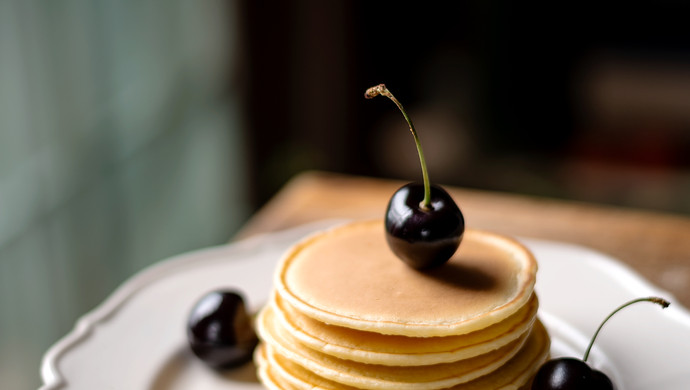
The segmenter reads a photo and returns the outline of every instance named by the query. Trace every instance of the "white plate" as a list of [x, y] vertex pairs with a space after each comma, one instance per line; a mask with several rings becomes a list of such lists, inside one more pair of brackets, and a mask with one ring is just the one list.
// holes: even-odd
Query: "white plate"
[[[121, 286], [101, 305], [79, 320], [74, 330], [53, 346], [44, 356], [41, 372], [44, 383], [40, 390], [57, 389], [91, 390], [96, 389], [139, 389], [162, 390], [175, 389], [238, 390], [261, 389], [254, 376], [252, 365], [222, 375], [209, 370], [187, 351], [185, 335], [186, 318], [193, 303], [208, 291], [223, 287], [239, 287], [254, 310], [266, 301], [270, 290], [274, 265], [286, 248], [305, 235], [340, 222], [324, 221], [281, 232], [262, 236], [224, 246], [210, 248], [175, 257], [159, 263], [140, 273]], [[690, 384], [690, 314], [667, 293], [654, 287], [613, 259], [583, 247], [524, 238], [524, 243], [534, 252], [539, 261], [537, 289], [541, 303], [540, 316], [550, 331], [553, 341], [552, 352], [555, 356], [566, 355], [581, 356], [591, 335], [609, 312], [627, 300], [643, 296], [658, 295], [673, 301], [672, 306], [664, 310], [653, 304], [641, 303], [623, 310], [609, 322], [600, 334], [589, 362], [610, 375], [620, 390], [665, 389], [687, 389]]]

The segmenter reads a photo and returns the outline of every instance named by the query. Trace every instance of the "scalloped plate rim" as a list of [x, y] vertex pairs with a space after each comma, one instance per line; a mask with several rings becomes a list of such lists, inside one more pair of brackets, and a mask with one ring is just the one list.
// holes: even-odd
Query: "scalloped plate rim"
[[[167, 275], [178, 272], [202, 257], [214, 257], [233, 252], [267, 250], [263, 245], [268, 245], [288, 239], [292, 240], [306, 236], [316, 231], [343, 223], [348, 220], [338, 219], [318, 221], [276, 232], [266, 233], [228, 244], [209, 247], [173, 256], [145, 268], [128, 279], [117, 288], [100, 304], [78, 319], [73, 329], [49, 348], [43, 356], [40, 369], [43, 386], [38, 390], [50, 390], [67, 386], [67, 380], [58, 368], [59, 360], [72, 349], [86, 340], [99, 323], [115, 315], [129, 301], [135, 297], [137, 292], [152, 282], [163, 278]], [[651, 295], [660, 295], [675, 303], [669, 316], [690, 329], [690, 311], [675, 302], [675, 298], [671, 294], [656, 287], [626, 265], [605, 254], [586, 247], [575, 244], [551, 241], [540, 239], [519, 237], [518, 239], [530, 247], [535, 245], [556, 250], [569, 250], [586, 253], [589, 266], [596, 268], [631, 290], [642, 291]], [[554, 314], [544, 311], [545, 323], [553, 323]], [[690, 371], [686, 379], [690, 380]]]

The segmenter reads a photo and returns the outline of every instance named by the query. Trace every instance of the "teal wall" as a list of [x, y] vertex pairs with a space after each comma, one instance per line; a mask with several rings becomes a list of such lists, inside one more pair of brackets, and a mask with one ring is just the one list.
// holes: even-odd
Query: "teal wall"
[[40, 386], [39, 367], [43, 352], [72, 328], [77, 318], [95, 306], [128, 277], [155, 261], [189, 250], [225, 242], [247, 217], [242, 130], [242, 111], [237, 88], [239, 74], [233, 2], [216, 1], [0, 0], [0, 380], [2, 389], [26, 389]]

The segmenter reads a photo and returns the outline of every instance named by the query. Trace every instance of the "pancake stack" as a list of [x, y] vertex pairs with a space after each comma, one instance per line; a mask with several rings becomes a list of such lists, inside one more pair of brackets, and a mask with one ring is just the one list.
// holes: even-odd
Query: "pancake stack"
[[271, 300], [258, 315], [257, 328], [262, 341], [255, 354], [259, 378], [268, 389], [396, 389], [525, 389], [538, 368], [547, 358], [550, 344], [548, 335], [537, 317], [538, 300], [533, 290], [537, 268], [533, 255], [523, 246], [514, 240], [485, 231], [467, 230], [457, 253], [443, 266], [430, 270], [419, 271], [408, 267], [391, 252], [387, 245], [382, 221], [366, 221], [347, 224], [309, 237], [291, 248], [277, 266]]

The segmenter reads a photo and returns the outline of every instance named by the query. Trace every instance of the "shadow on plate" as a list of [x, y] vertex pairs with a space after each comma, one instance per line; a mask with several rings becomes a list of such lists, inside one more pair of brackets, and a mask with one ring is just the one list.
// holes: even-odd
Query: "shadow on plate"
[[153, 380], [149, 390], [170, 390], [186, 388], [194, 383], [198, 383], [200, 378], [204, 378], [205, 382], [229, 382], [251, 384], [259, 384], [256, 374], [256, 368], [252, 362], [246, 364], [234, 369], [223, 371], [217, 371], [210, 368], [205, 365], [185, 347], [178, 350], [168, 361], [164, 363]]

